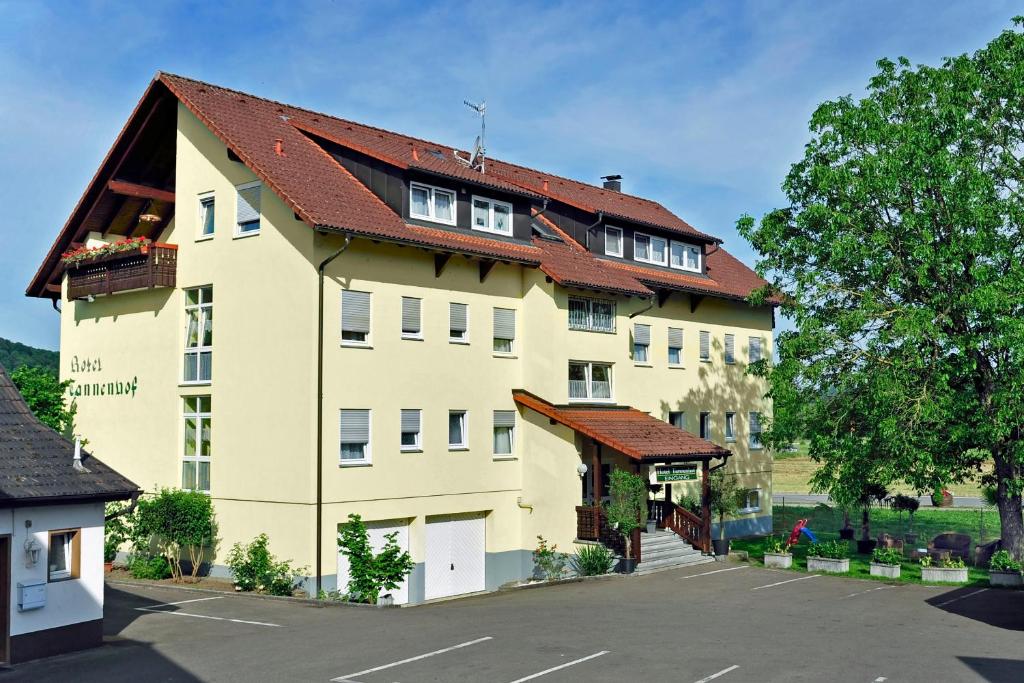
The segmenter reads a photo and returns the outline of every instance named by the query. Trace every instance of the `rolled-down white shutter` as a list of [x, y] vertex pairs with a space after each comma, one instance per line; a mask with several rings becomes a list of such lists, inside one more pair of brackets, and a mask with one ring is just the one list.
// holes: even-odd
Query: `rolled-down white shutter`
[[342, 293], [342, 331], [347, 332], [353, 332], [369, 334], [370, 330], [370, 294], [366, 292], [359, 292], [345, 289]]

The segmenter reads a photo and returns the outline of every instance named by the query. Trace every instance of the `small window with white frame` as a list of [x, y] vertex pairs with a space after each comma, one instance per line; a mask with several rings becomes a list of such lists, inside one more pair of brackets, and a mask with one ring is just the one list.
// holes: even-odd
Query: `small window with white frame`
[[450, 410], [448, 420], [448, 440], [449, 450], [464, 450], [468, 448], [468, 413], [464, 410]]
[[493, 416], [493, 455], [497, 458], [513, 456], [515, 424], [516, 410], [495, 410]]
[[608, 402], [612, 400], [612, 369], [610, 364], [574, 361], [569, 361], [568, 396], [571, 401], [595, 401]]
[[514, 344], [516, 333], [516, 310], [496, 307], [493, 310], [493, 351], [497, 354], [508, 355], [514, 353]]
[[182, 460], [182, 489], [209, 493], [211, 480], [210, 474], [212, 449], [212, 404], [210, 396], [189, 396], [183, 398], [184, 444]]
[[711, 359], [710, 350], [711, 345], [710, 332], [703, 330], [699, 332], [699, 360], [702, 362], [710, 362]]
[[634, 260], [655, 265], [666, 266], [668, 262], [667, 258], [668, 242], [663, 238], [658, 237], [636, 232], [634, 235]]
[[615, 333], [615, 316], [616, 306], [614, 301], [571, 296], [568, 298], [569, 329], [575, 330], [610, 333]]
[[685, 430], [686, 428], [685, 412], [681, 411], [670, 411], [668, 414], [668, 422], [673, 426], [679, 429]]
[[701, 264], [702, 252], [700, 247], [687, 243], [672, 241], [670, 247], [670, 267], [681, 270], [692, 272], [701, 273], [702, 269]]
[[369, 464], [371, 460], [370, 440], [371, 428], [371, 412], [367, 409], [341, 409], [340, 414], [340, 465], [349, 465]]
[[678, 328], [668, 327], [668, 365], [674, 367], [681, 367], [683, 363], [682, 359], [683, 343], [683, 332], [682, 328]]
[[475, 230], [494, 233], [508, 236], [512, 235], [513, 208], [512, 204], [477, 196], [472, 196], [472, 215], [471, 228]]
[[711, 417], [710, 412], [701, 412], [699, 416], [699, 437], [706, 440], [710, 440], [711, 436]]
[[762, 353], [762, 340], [760, 337], [752, 336], [748, 338], [748, 362], [751, 364], [758, 362], [763, 358]]
[[635, 323], [633, 333], [633, 341], [632, 356], [635, 364], [647, 364], [649, 360], [650, 332], [650, 325], [645, 324]]
[[736, 439], [735, 422], [736, 412], [725, 412], [725, 440], [728, 442], [734, 442]]
[[621, 228], [607, 226], [605, 229], [605, 255], [610, 256], [619, 257], [623, 257], [623, 232]]
[[183, 384], [209, 384], [212, 379], [212, 368], [213, 286], [185, 289], [186, 337], [183, 364]]
[[735, 334], [724, 334], [724, 362], [727, 364], [735, 364]]
[[258, 234], [261, 227], [261, 193], [262, 183], [256, 181], [237, 186], [236, 238]]
[[80, 574], [81, 536], [81, 529], [65, 529], [49, 531], [47, 558], [48, 573], [47, 577], [49, 582], [63, 581], [79, 578]]
[[761, 511], [761, 489], [748, 489], [743, 493], [742, 506], [738, 511], [739, 514], [749, 514]]
[[406, 339], [422, 339], [421, 306], [422, 300], [418, 298], [402, 296], [402, 302], [401, 325], [402, 327], [401, 336]]
[[213, 192], [207, 192], [199, 195], [198, 199], [199, 205], [199, 218], [198, 225], [199, 227], [197, 239], [208, 239], [213, 237], [215, 232], [215, 197]]
[[749, 448], [752, 450], [759, 450], [762, 448], [761, 435], [761, 427], [760, 420], [761, 416], [759, 412], [749, 412]]
[[449, 308], [450, 308], [449, 341], [453, 343], [465, 344], [469, 344], [468, 331], [468, 322], [469, 312], [467, 304], [451, 302]]
[[456, 195], [454, 191], [418, 183], [410, 183], [410, 217], [423, 220], [451, 225], [456, 225]]
[[401, 431], [400, 440], [400, 447], [402, 451], [413, 452], [421, 450], [422, 441], [421, 432], [421, 410], [417, 409], [402, 409], [400, 413], [400, 427]]
[[370, 341], [371, 321], [371, 293], [352, 290], [342, 290], [341, 320], [341, 344], [347, 346], [368, 346]]

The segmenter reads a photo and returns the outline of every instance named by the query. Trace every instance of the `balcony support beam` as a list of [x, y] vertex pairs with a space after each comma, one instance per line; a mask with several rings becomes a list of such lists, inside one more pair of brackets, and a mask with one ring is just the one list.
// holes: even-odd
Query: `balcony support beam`
[[173, 203], [175, 202], [175, 192], [119, 180], [111, 180], [108, 184], [108, 189], [116, 194], [127, 196]]

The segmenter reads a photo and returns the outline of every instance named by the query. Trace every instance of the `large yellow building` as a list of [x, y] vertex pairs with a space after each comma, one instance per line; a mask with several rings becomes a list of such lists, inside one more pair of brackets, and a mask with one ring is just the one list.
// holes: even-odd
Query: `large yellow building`
[[174, 485], [208, 492], [214, 502], [221, 540], [210, 561], [219, 573], [230, 545], [268, 532], [273, 553], [308, 567], [311, 587], [344, 588], [346, 565], [336, 546], [337, 530], [351, 512], [368, 519], [375, 542], [394, 530], [417, 564], [395, 599], [410, 602], [488, 589], [531, 575], [537, 535], [569, 551], [578, 540], [614, 541], [595, 502], [606, 495], [609, 469], [623, 466], [649, 476], [652, 484], [651, 516], [665, 532], [642, 536], [640, 568], [674, 565], [671, 542], [709, 552], [712, 520], [675, 504], [681, 494], [699, 501], [703, 477], [719, 464], [747, 490], [746, 507], [725, 524], [730, 536], [771, 530], [771, 459], [759, 442], [760, 418], [770, 411], [763, 382], [746, 371], [772, 349], [773, 310], [744, 301], [763, 281], [707, 236], [654, 202], [620, 192], [618, 178], [593, 186], [351, 122], [169, 74], [157, 74], [40, 267], [27, 294], [61, 301], [61, 377], [74, 380], [78, 430], [109, 464], [147, 489]]

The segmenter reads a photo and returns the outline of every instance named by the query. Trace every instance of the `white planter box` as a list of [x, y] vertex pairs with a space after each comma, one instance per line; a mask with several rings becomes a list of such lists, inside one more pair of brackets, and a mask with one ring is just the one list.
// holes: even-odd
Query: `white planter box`
[[808, 557], [807, 560], [808, 571], [816, 571], [828, 573], [848, 573], [850, 560], [848, 558], [840, 559], [836, 559], [816, 557]]
[[1018, 571], [990, 571], [989, 578], [990, 585], [997, 587], [1021, 587], [1024, 583], [1024, 576]]
[[901, 565], [891, 565], [872, 562], [870, 564], [870, 576], [876, 576], [897, 579], [899, 579], [901, 574]]
[[792, 562], [793, 558], [792, 554], [784, 553], [768, 553], [766, 552], [764, 556], [764, 566], [768, 568], [777, 568], [788, 569], [792, 567]]
[[921, 567], [922, 580], [926, 582], [949, 583], [966, 583], [968, 580], [968, 570], [965, 568]]

